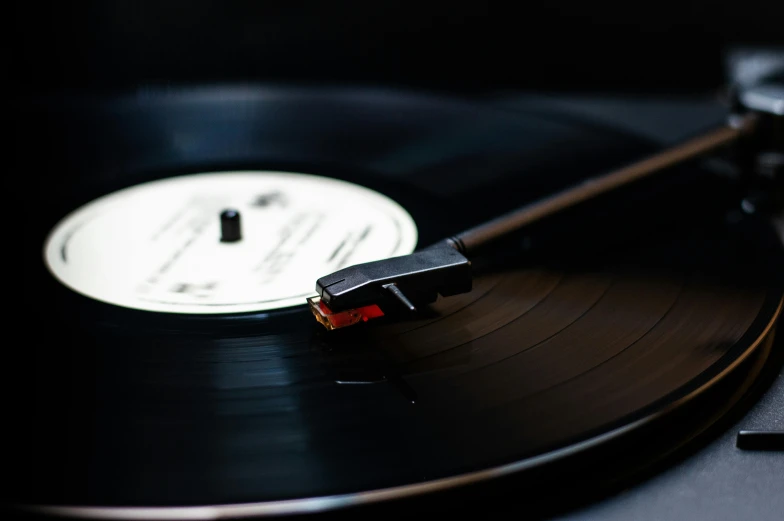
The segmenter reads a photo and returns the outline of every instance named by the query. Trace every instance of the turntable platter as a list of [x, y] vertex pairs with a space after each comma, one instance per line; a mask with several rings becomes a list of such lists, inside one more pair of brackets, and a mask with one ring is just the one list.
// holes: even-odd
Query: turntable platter
[[42, 209], [27, 223], [30, 247], [28, 308], [46, 303], [40, 326], [25, 333], [36, 360], [31, 456], [15, 502], [43, 506], [51, 513], [139, 518], [150, 514], [228, 516], [304, 512], [419, 495], [507, 476], [542, 485], [562, 479], [592, 480], [603, 454], [663, 454], [684, 443], [726, 410], [765, 364], [782, 304], [782, 247], [772, 226], [759, 221], [728, 221], [726, 210], [710, 206], [695, 218], [678, 201], [659, 219], [640, 209], [618, 228], [634, 234], [543, 242], [547, 247], [507, 249], [501, 265], [480, 265], [473, 292], [440, 301], [416, 319], [328, 333], [314, 323], [306, 305], [218, 314], [164, 313], [107, 303], [71, 290], [53, 277], [40, 256], [47, 235], [68, 212], [116, 190], [175, 175], [225, 171], [236, 167], [309, 173], [356, 184], [391, 198], [413, 217], [421, 244], [484, 219], [501, 209], [626, 161], [652, 148], [645, 141], [556, 115], [506, 113], [480, 109], [469, 103], [376, 92], [337, 91], [317, 94], [262, 89], [237, 91], [202, 91], [36, 109], [43, 129], [28, 145], [57, 151], [33, 183], [50, 183]]

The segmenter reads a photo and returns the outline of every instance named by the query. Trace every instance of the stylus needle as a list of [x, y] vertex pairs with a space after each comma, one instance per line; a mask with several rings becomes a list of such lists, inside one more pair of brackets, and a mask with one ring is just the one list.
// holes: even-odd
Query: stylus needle
[[[358, 316], [356, 311], [370, 306], [380, 306], [381, 314], [392, 306], [403, 307], [413, 312], [421, 305], [435, 301], [438, 295], [445, 297], [470, 291], [472, 287], [471, 263], [467, 257], [483, 246], [533, 223], [590, 199], [735, 142], [756, 129], [758, 114], [750, 111], [747, 115], [730, 117], [728, 123], [687, 141], [612, 172], [589, 179], [577, 185], [517, 209], [409, 255], [351, 266], [320, 278], [316, 283], [317, 298], [311, 299], [311, 308], [319, 321], [331, 330], [368, 320], [367, 315]], [[356, 315], [354, 320], [342, 320], [350, 313]]]

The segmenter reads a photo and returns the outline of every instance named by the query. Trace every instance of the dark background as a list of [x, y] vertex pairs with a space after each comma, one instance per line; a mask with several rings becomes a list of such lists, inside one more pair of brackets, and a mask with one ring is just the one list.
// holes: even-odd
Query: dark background
[[537, 90], [678, 92], [711, 90], [723, 81], [723, 53], [733, 45], [784, 45], [784, 3], [771, 0], [648, 2], [602, 4], [574, 0], [496, 3], [479, 2], [407, 3], [378, 0], [359, 2], [295, 2], [179, 0], [160, 1], [108, 0], [91, 2], [21, 3], [16, 6], [16, 36], [12, 48], [12, 83], [26, 93], [62, 89], [120, 89], [145, 84], [176, 84], [206, 82], [250, 81], [388, 84], [460, 91], [506, 88]]

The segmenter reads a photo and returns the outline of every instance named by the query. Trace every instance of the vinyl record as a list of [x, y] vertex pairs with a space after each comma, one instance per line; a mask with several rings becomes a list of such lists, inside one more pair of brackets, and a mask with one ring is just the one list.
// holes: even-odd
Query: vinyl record
[[[564, 216], [497, 246], [476, 262], [474, 289], [401, 320], [382, 319], [330, 333], [314, 321], [304, 302], [265, 300], [265, 291], [299, 300], [299, 284], [316, 284], [307, 267], [356, 262], [363, 255], [402, 254], [533, 199], [639, 157], [655, 148], [645, 141], [553, 112], [504, 113], [462, 101], [371, 90], [219, 89], [144, 92], [100, 100], [50, 99], [16, 109], [36, 126], [20, 147], [35, 166], [25, 176], [40, 196], [26, 223], [26, 307], [41, 317], [25, 339], [35, 358], [29, 457], [13, 492], [13, 503], [43, 506], [52, 514], [140, 518], [144, 516], [238, 516], [316, 511], [423, 495], [513, 476], [532, 486], [515, 489], [533, 502], [538, 487], [573, 480], [588, 487], [600, 464], [637, 466], [641, 452], [668, 453], [714, 421], [737, 400], [766, 363], [782, 303], [782, 242], [770, 224], [731, 213], [732, 183], [694, 167]], [[242, 206], [242, 255], [220, 253], [237, 246], [221, 236], [220, 209]], [[217, 281], [189, 294], [172, 276], [213, 273]], [[282, 175], [275, 197], [242, 189], [245, 177], [268, 181]], [[213, 203], [179, 212], [180, 197], [192, 204], [190, 183], [204, 180], [216, 178], [196, 191]], [[158, 304], [145, 304], [135, 278], [149, 262], [159, 276], [144, 289]], [[231, 295], [253, 296], [258, 286], [259, 297], [232, 308]], [[658, 186], [679, 187], [665, 199], [656, 199]], [[147, 255], [155, 240], [162, 244], [160, 257]], [[241, 184], [218, 197], [234, 176]], [[694, 199], [708, 188], [710, 202]], [[272, 269], [269, 258], [287, 252]]]

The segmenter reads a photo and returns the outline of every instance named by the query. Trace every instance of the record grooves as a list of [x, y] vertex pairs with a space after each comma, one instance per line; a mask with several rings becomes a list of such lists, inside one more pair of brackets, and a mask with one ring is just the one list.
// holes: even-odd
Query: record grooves
[[[68, 175], [53, 177], [41, 211], [27, 224], [31, 241], [29, 305], [47, 299], [47, 327], [34, 332], [36, 380], [31, 459], [15, 493], [15, 504], [38, 505], [54, 515], [125, 518], [240, 517], [316, 511], [403, 498], [417, 502], [452, 494], [480, 494], [502, 481], [534, 505], [557, 482], [596, 484], [603, 474], [625, 475], [664, 457], [713, 424], [737, 402], [767, 364], [782, 305], [784, 250], [773, 226], [727, 212], [733, 184], [696, 167], [677, 172], [681, 190], [667, 201], [667, 215], [654, 214], [650, 187], [623, 195], [641, 203], [624, 207], [616, 198], [599, 201], [603, 208], [626, 209], [622, 220], [595, 211], [576, 228], [568, 215], [500, 246], [477, 263], [473, 291], [439, 301], [416, 317], [400, 321], [385, 317], [355, 330], [328, 332], [315, 323], [305, 306], [224, 315], [160, 313], [114, 306], [73, 292], [54, 279], [37, 256], [48, 232], [63, 215], [89, 198], [171, 172], [198, 173], [201, 165], [232, 164], [267, 171], [284, 163], [310, 165], [309, 173], [347, 179], [390, 197], [414, 216], [421, 246], [525, 199], [625, 162], [652, 147], [642, 140], [544, 115], [485, 112], [468, 103], [378, 92], [360, 96], [338, 91], [311, 96], [263, 88], [232, 93], [207, 92], [88, 104], [81, 118], [39, 106], [46, 147], [69, 151], [50, 164]], [[714, 202], [694, 204], [706, 178], [713, 179]], [[78, 190], [65, 190], [77, 178]]]

